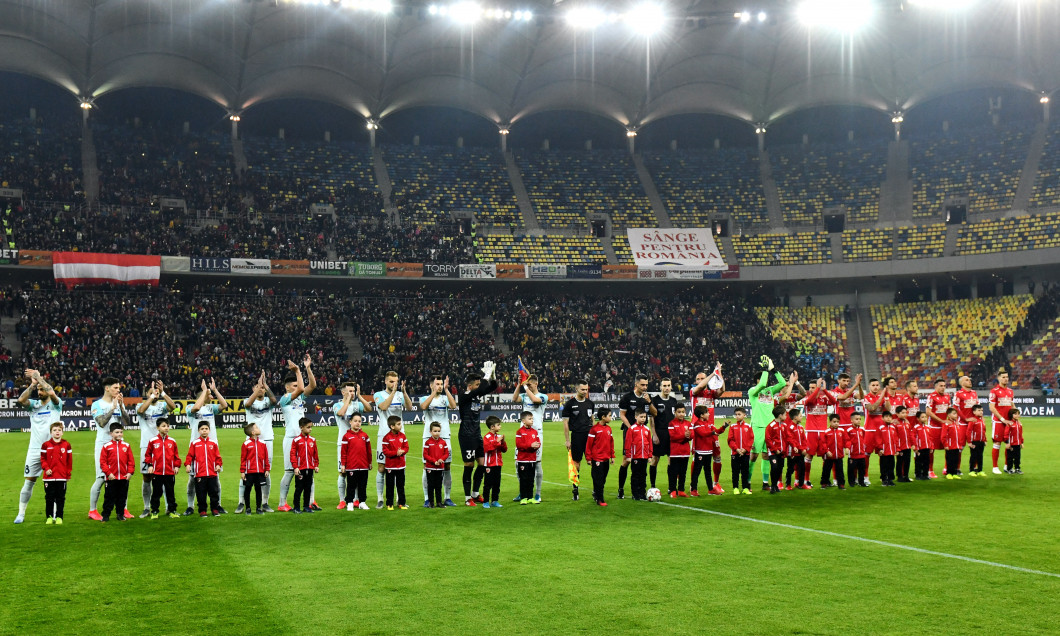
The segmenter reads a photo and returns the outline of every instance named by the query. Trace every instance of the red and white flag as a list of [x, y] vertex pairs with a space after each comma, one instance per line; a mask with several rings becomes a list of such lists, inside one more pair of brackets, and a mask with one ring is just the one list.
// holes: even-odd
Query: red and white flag
[[54, 252], [52, 255], [54, 279], [69, 289], [77, 285], [95, 285], [107, 283], [119, 285], [140, 286], [157, 286], [159, 281], [161, 257], [157, 255], [153, 256], [72, 252]]

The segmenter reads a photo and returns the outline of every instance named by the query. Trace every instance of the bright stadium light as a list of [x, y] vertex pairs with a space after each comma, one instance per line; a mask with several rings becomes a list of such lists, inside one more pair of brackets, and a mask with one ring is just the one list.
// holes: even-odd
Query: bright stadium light
[[975, 0], [910, 0], [910, 4], [919, 7], [932, 10], [953, 11], [966, 9], [975, 4]]
[[574, 28], [590, 30], [594, 29], [601, 25], [607, 21], [607, 17], [603, 10], [597, 7], [576, 7], [567, 12], [565, 18], [568, 24]]
[[448, 14], [453, 21], [463, 24], [472, 24], [479, 20], [483, 14], [483, 9], [479, 4], [472, 2], [460, 2], [454, 4], [449, 7]]
[[796, 15], [801, 22], [810, 27], [819, 27], [848, 32], [856, 31], [866, 25], [872, 17], [874, 8], [872, 0], [804, 0], [796, 7]]
[[734, 18], [742, 23], [747, 23], [751, 21], [752, 15], [749, 11], [745, 11], [734, 12]]
[[758, 22], [765, 22], [768, 16], [766, 12], [762, 11], [758, 12], [757, 17]]
[[667, 20], [667, 16], [663, 8], [657, 4], [646, 2], [633, 7], [624, 15], [624, 19], [628, 25], [639, 33], [650, 36], [658, 32], [664, 28]]

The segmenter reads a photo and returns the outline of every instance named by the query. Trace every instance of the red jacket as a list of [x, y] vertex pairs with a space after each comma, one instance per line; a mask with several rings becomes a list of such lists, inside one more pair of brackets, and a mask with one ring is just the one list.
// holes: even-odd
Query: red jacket
[[148, 443], [143, 460], [144, 465], [154, 468], [152, 474], [157, 475], [174, 475], [178, 473], [182, 462], [179, 453], [179, 449], [175, 440], [169, 436], [158, 435]]
[[913, 441], [913, 437], [911, 427], [906, 419], [898, 419], [894, 426], [897, 437], [898, 449], [900, 452], [911, 448]]
[[521, 426], [517, 431], [516, 436], [516, 462], [537, 462], [537, 449], [532, 448], [532, 444], [536, 442], [540, 443], [540, 437], [536, 429]]
[[[409, 447], [408, 440], [404, 433], [391, 431], [383, 437], [381, 449], [385, 457], [384, 468], [389, 470], [392, 469], [404, 469], [406, 466], [406, 458]], [[398, 455], [399, 451], [404, 451], [404, 454]]]
[[785, 444], [783, 428], [780, 422], [774, 420], [765, 428], [765, 441], [769, 454], [783, 454], [785, 451]]
[[246, 474], [255, 474], [268, 473], [271, 469], [270, 462], [266, 445], [258, 439], [248, 438], [241, 447], [240, 472]]
[[[44, 481], [69, 481], [72, 471], [72, 452], [71, 445], [63, 439], [56, 443], [50, 438], [41, 445], [41, 460], [42, 476]], [[53, 471], [51, 475], [46, 474], [49, 470]]]
[[788, 456], [795, 456], [800, 455], [808, 449], [808, 435], [805, 429], [793, 421], [788, 421], [784, 427], [783, 431], [785, 439], [786, 452]]
[[485, 466], [490, 467], [498, 467], [503, 466], [503, 455], [508, 449], [506, 441], [499, 439], [499, 436], [491, 432], [486, 434], [483, 439], [483, 445], [485, 456]]
[[1024, 442], [1023, 428], [1021, 423], [1017, 420], [1012, 420], [1013, 423], [1007, 426], [1006, 442], [1011, 446], [1022, 446]]
[[[424, 462], [424, 468], [429, 471], [440, 471], [445, 469], [445, 463], [449, 454], [449, 449], [444, 439], [440, 438], [436, 439], [429, 437], [424, 442], [424, 446], [422, 450], [422, 455]], [[439, 465], [434, 462], [441, 462]], [[506, 451], [506, 443], [504, 447]]]
[[651, 431], [647, 426], [635, 424], [626, 431], [624, 446], [624, 456], [630, 459], [650, 459], [653, 455], [653, 444]]
[[693, 451], [697, 454], [713, 454], [714, 448], [718, 443], [719, 435], [729, 426], [724, 424], [721, 428], [717, 428], [713, 423], [708, 420], [702, 420], [694, 416], [691, 425], [693, 435], [692, 440], [692, 445]]
[[882, 455], [891, 456], [895, 455], [899, 452], [898, 436], [896, 428], [893, 424], [888, 425], [884, 424], [876, 431], [875, 438], [877, 449]]
[[942, 427], [941, 438], [943, 446], [946, 450], [958, 450], [962, 448], [959, 426], [957, 422], [951, 422], [947, 421]]
[[748, 453], [752, 451], [754, 440], [754, 435], [752, 427], [746, 421], [741, 423], [735, 423], [730, 426], [728, 433], [728, 443], [733, 455], [737, 455], [736, 451], [741, 449]]
[[586, 443], [585, 456], [588, 461], [593, 462], [606, 462], [615, 457], [614, 446], [613, 432], [610, 426], [602, 423], [597, 423], [590, 429]]
[[210, 440], [199, 437], [192, 442], [185, 460], [185, 466], [195, 465], [194, 474], [196, 478], [218, 476], [218, 468], [222, 465], [222, 461], [217, 443]]
[[100, 456], [100, 466], [102, 471], [109, 479], [112, 474], [117, 476], [117, 479], [129, 479], [134, 471], [135, 460], [129, 444], [123, 441], [112, 440], [102, 448]]
[[668, 427], [670, 442], [670, 457], [689, 457], [690, 453], [690, 438], [686, 438], [685, 434], [690, 430], [690, 421], [674, 418], [670, 423]]
[[821, 447], [824, 454], [830, 453], [834, 459], [843, 457], [847, 444], [847, 433], [838, 428], [830, 428], [822, 433]]
[[931, 435], [931, 429], [929, 426], [921, 424], [918, 422], [913, 429], [913, 445], [917, 450], [930, 449], [932, 448]]
[[309, 435], [303, 434], [295, 438], [292, 442], [290, 454], [290, 460], [293, 467], [298, 470], [310, 470], [319, 468], [319, 460], [316, 439]]
[[969, 443], [976, 442], [986, 442], [986, 433], [985, 424], [983, 418], [977, 418], [973, 417], [968, 421], [967, 436], [967, 440]]
[[355, 433], [351, 428], [342, 438], [339, 452], [340, 464], [344, 471], [361, 470], [369, 470], [372, 466], [373, 457], [371, 449], [371, 443], [369, 435], [362, 430]]
[[867, 448], [865, 440], [867, 432], [861, 427], [853, 426], [847, 431], [846, 448], [850, 451], [849, 456], [852, 458], [864, 458], [872, 450]]

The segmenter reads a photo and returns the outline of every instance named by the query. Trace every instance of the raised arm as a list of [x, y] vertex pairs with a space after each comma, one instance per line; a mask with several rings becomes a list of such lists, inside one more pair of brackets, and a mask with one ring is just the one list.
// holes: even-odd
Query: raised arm
[[306, 354], [303, 362], [305, 367], [309, 382], [304, 389], [304, 394], [308, 395], [312, 393], [317, 386], [315, 376], [311, 368], [312, 359], [310, 355]]
[[300, 367], [292, 361], [288, 360], [288, 368], [294, 372], [296, 379], [296, 386], [294, 390], [291, 394], [291, 399], [292, 401], [296, 399], [306, 392], [305, 389], [304, 379]]
[[157, 382], [158, 391], [160, 395], [165, 401], [170, 412], [174, 412], [178, 408], [176, 404], [169, 395], [165, 392], [163, 383], [160, 381]]
[[[36, 379], [31, 377], [30, 383], [24, 391], [20, 395], [16, 401], [25, 408], [30, 408], [30, 396], [36, 385]], [[994, 409], [994, 405], [991, 403], [991, 409]]]
[[207, 395], [209, 394], [209, 389], [205, 380], [202, 380], [200, 393], [192, 408], [188, 410], [196, 412], [201, 410], [205, 404]]
[[763, 371], [757, 384], [748, 390], [748, 396], [750, 399], [754, 399], [766, 388], [768, 380], [768, 371]]
[[414, 404], [406, 390], [406, 384], [404, 380], [400, 383], [400, 389], [402, 393], [404, 399], [403, 404], [410, 407]]
[[[516, 388], [512, 395], [512, 402], [518, 403], [520, 394], [523, 390], [524, 386], [521, 382]], [[526, 395], [531, 395], [528, 391]]]

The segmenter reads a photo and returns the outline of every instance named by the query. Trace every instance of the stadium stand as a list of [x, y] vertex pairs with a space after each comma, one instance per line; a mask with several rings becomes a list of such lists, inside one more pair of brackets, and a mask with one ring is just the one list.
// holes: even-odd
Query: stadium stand
[[611, 239], [612, 243], [612, 248], [619, 264], [635, 264], [628, 238], [625, 233], [615, 234]]
[[938, 216], [946, 196], [965, 195], [969, 197], [970, 209], [977, 212], [1008, 209], [1012, 207], [1021, 172], [1028, 153], [1030, 127], [1025, 124], [985, 127], [968, 131], [950, 132], [910, 142], [910, 164], [913, 183], [913, 218]]
[[1060, 233], [1057, 228], [1060, 221], [1060, 211], [1042, 214], [1033, 214], [1007, 218], [979, 221], [963, 225], [958, 233], [956, 253], [966, 255], [1055, 247], [1060, 246]]
[[729, 213], [735, 224], [748, 225], [768, 221], [768, 212], [760, 176], [758, 151], [752, 147], [714, 150], [688, 150], [644, 153], [644, 160], [675, 227], [704, 227], [709, 225], [712, 212]]
[[1017, 379], [1018, 384], [1027, 387], [1032, 386], [1032, 378], [1037, 377], [1041, 385], [1054, 390], [1060, 385], [1060, 374], [1058, 370], [1060, 366], [1060, 318], [1056, 318], [1051, 322], [1043, 333], [1021, 352], [1010, 359], [1009, 364], [1012, 376]]
[[937, 223], [920, 226], [905, 226], [897, 228], [896, 237], [897, 246], [895, 252], [895, 258], [899, 260], [941, 257], [944, 251], [946, 231], [945, 223]]
[[819, 232], [798, 232], [791, 234], [764, 234], [748, 236], [733, 236], [732, 241], [740, 265], [779, 265], [818, 264], [831, 262], [832, 257], [830, 240], [827, 233]]
[[803, 381], [816, 379], [826, 373], [835, 373], [845, 370], [847, 357], [847, 335], [842, 306], [810, 306], [801, 308], [781, 307], [758, 307], [754, 309], [758, 318], [776, 339], [793, 347], [800, 369], [811, 371], [811, 375]]
[[396, 145], [384, 147], [384, 155], [394, 186], [394, 195], [404, 201], [408, 211], [408, 220], [420, 224], [437, 222], [457, 210], [473, 210], [479, 223], [507, 225], [514, 229], [524, 225], [507, 172], [504, 159], [497, 150], [481, 148], [456, 148]]
[[579, 228], [587, 226], [586, 215], [592, 213], [610, 214], [614, 229], [629, 227], [656, 227], [658, 223], [627, 151], [596, 150], [592, 151], [541, 151], [516, 154], [526, 188], [542, 228]]
[[880, 185], [885, 178], [887, 155], [887, 140], [874, 140], [852, 143], [780, 147], [769, 150], [785, 222], [794, 225], [819, 224], [824, 209], [829, 206], [845, 204], [849, 222], [873, 222], [879, 219]]
[[1029, 204], [1030, 208], [1050, 207], [1060, 205], [1060, 126], [1052, 124], [1047, 131], [1046, 141], [1040, 161], [1032, 195]]
[[1030, 294], [1004, 297], [871, 306], [877, 353], [883, 373], [925, 380], [942, 378], [953, 384], [961, 373], [967, 373], [996, 346], [1013, 333], [1024, 320], [1034, 298]]
[[83, 195], [81, 183], [80, 125], [73, 121], [59, 122], [54, 125], [46, 125], [42, 122], [25, 119], [0, 121], [0, 187], [22, 189], [24, 198], [35, 200], [70, 202], [80, 201]]
[[894, 231], [890, 229], [847, 229], [842, 232], [842, 247], [845, 261], [849, 262], [862, 261], [882, 261], [891, 259], [893, 251]]
[[607, 262], [607, 258], [601, 246], [599, 238], [588, 236], [542, 235], [537, 236], [485, 235], [477, 238], [477, 256], [482, 263], [539, 263], [562, 264], [601, 264]]

